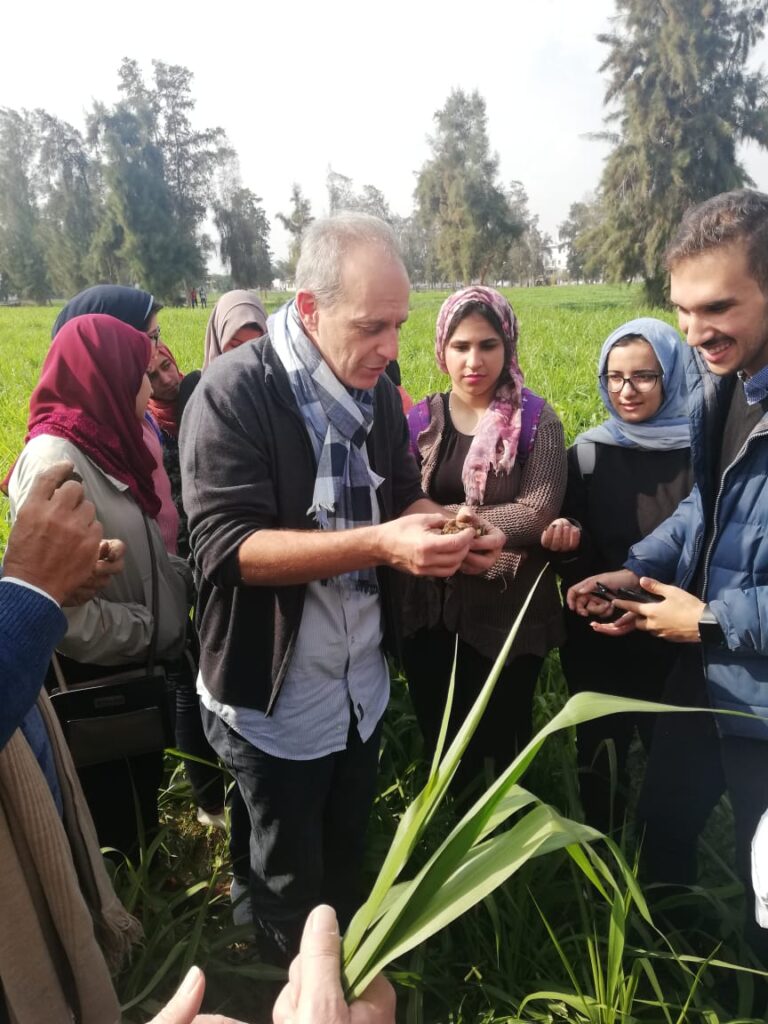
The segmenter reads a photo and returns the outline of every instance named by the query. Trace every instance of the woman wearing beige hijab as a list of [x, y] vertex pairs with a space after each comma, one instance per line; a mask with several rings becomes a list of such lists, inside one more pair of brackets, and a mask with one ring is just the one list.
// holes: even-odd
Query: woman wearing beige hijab
[[262, 336], [267, 333], [267, 315], [261, 303], [253, 292], [245, 290], [234, 290], [223, 294], [214, 307], [207, 325], [203, 369], [207, 367], [214, 359], [246, 342]]

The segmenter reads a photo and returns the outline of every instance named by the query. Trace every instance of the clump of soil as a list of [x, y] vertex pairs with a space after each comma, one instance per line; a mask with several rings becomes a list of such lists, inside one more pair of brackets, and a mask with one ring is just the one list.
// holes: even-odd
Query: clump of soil
[[442, 534], [456, 534], [466, 529], [470, 529], [474, 530], [475, 537], [483, 537], [489, 532], [485, 526], [475, 526], [472, 520], [472, 513], [464, 509], [460, 509], [455, 518], [449, 520], [444, 523], [441, 530]]

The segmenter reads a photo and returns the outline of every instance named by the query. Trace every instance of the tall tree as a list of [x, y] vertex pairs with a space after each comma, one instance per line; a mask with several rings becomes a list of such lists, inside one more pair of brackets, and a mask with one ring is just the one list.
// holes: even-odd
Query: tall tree
[[329, 199], [329, 211], [331, 215], [341, 210], [349, 210], [367, 213], [391, 223], [393, 219], [388, 203], [383, 193], [373, 185], [364, 185], [361, 192], [356, 192], [352, 179], [329, 168], [326, 181]]
[[230, 268], [232, 281], [235, 288], [267, 288], [271, 286], [274, 275], [268, 241], [270, 229], [269, 223], [261, 204], [261, 199], [242, 185], [236, 163], [233, 159], [225, 173], [221, 175], [220, 194], [213, 206], [214, 221], [220, 236], [220, 256], [223, 263]]
[[295, 182], [292, 187], [291, 198], [291, 208], [288, 214], [278, 213], [277, 218], [290, 235], [291, 240], [288, 260], [283, 262], [281, 269], [281, 276], [285, 282], [293, 279], [300, 251], [302, 238], [306, 229], [313, 220], [310, 201], [304, 197], [300, 186]]
[[609, 72], [605, 103], [618, 105], [606, 120], [617, 125], [614, 148], [606, 161], [600, 188], [602, 218], [592, 239], [613, 279], [642, 278], [649, 302], [663, 301], [665, 280], [661, 257], [671, 234], [687, 207], [722, 191], [753, 184], [735, 153], [738, 143], [748, 139], [768, 147], [768, 81], [762, 71], [748, 71], [746, 61], [756, 42], [762, 38], [768, 0], [617, 0], [616, 31], [597, 37], [610, 49], [601, 70]]
[[558, 227], [560, 246], [566, 249], [566, 266], [570, 280], [592, 282], [601, 280], [605, 272], [599, 249], [595, 247], [594, 243], [601, 216], [601, 207], [594, 197], [587, 197], [581, 201], [573, 203], [570, 208], [566, 220]]
[[469, 95], [458, 89], [452, 91], [444, 107], [433, 115], [438, 129], [430, 141], [432, 156], [420, 171], [415, 193], [418, 215], [423, 225], [434, 233], [437, 262], [448, 280], [467, 282], [478, 279], [482, 281], [522, 231], [522, 226], [515, 217], [506, 193], [497, 182], [498, 157], [490, 152], [485, 103], [477, 91]]
[[0, 276], [5, 294], [16, 293], [21, 297], [41, 301], [47, 300], [51, 294], [44, 253], [34, 179], [37, 142], [34, 116], [25, 111], [19, 112], [6, 108], [0, 108]]
[[191, 121], [194, 104], [191, 94], [192, 73], [182, 67], [153, 61], [153, 82], [147, 85], [135, 60], [123, 60], [119, 72], [120, 101], [110, 110], [98, 103], [90, 120], [89, 135], [102, 160], [104, 188], [102, 217], [95, 234], [93, 252], [96, 265], [143, 283], [161, 296], [171, 297], [205, 276], [205, 255], [211, 243], [200, 230], [211, 196], [215, 170], [222, 158], [229, 154], [221, 129], [194, 130]]
[[38, 144], [38, 172], [41, 196], [41, 236], [44, 240], [47, 267], [54, 293], [60, 296], [71, 296], [92, 282], [92, 266], [89, 258], [98, 217], [98, 189], [96, 183], [97, 171], [87, 152], [83, 138], [77, 129], [42, 110], [34, 112]]

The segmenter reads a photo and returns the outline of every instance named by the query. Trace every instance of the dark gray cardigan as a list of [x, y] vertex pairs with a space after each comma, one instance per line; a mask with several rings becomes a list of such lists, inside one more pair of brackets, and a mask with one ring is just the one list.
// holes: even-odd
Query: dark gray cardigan
[[[219, 702], [271, 712], [291, 658], [301, 619], [306, 586], [241, 586], [237, 555], [240, 545], [258, 529], [316, 530], [317, 525], [307, 514], [313, 496], [316, 462], [310, 439], [293, 397], [288, 377], [268, 338], [262, 342], [245, 345], [209, 366], [184, 412], [180, 440], [183, 499], [189, 522], [191, 546], [198, 573], [197, 623], [201, 642], [201, 669], [206, 686]], [[385, 479], [377, 491], [382, 521], [394, 519], [423, 495], [418, 468], [409, 450], [408, 432], [398, 392], [384, 375], [374, 391], [374, 424], [367, 443], [371, 468]], [[387, 649], [397, 653], [399, 642], [389, 569], [378, 568]]]

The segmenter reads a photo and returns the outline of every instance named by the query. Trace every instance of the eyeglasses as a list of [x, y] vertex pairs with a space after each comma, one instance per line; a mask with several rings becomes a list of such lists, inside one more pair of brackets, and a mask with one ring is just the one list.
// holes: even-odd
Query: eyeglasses
[[599, 379], [608, 392], [615, 394], [621, 392], [628, 382], [637, 393], [647, 393], [653, 390], [663, 375], [663, 371], [636, 371], [625, 378], [621, 373], [611, 372], [600, 374]]
[[157, 347], [161, 336], [160, 331], [160, 327], [158, 326], [151, 331], [147, 332], [148, 336], [153, 344], [154, 347]]

